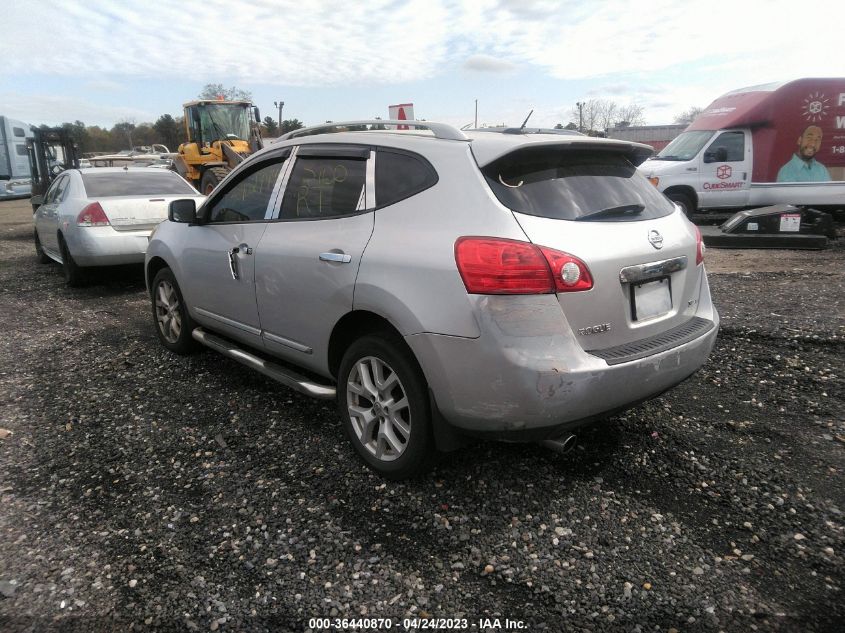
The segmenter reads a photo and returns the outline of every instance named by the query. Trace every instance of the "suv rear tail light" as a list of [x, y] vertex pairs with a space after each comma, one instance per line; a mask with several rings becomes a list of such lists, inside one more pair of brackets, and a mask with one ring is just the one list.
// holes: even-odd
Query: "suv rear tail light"
[[106, 226], [110, 225], [109, 220], [99, 202], [95, 202], [86, 206], [77, 216], [77, 225], [89, 227], [94, 226]]
[[545, 247], [538, 247], [549, 264], [557, 292], [568, 292], [590, 290], [593, 286], [591, 275], [585, 263], [576, 257], [564, 252]]
[[586, 265], [579, 259], [566, 253], [545, 247], [539, 247], [531, 243], [508, 239], [480, 237], [460, 237], [455, 244], [455, 256], [458, 269], [468, 293], [475, 294], [546, 294], [587, 290], [592, 288], [592, 278]]
[[706, 248], [703, 242], [702, 236], [699, 228], [696, 224], [694, 226], [696, 233], [696, 265], [702, 264], [704, 260], [704, 256]]

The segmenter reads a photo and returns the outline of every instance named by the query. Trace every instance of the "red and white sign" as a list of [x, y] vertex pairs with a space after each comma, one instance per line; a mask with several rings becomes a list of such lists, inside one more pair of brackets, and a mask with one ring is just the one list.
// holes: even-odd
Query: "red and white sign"
[[780, 232], [800, 232], [801, 214], [782, 214], [780, 217]]
[[[414, 116], [413, 103], [403, 103], [405, 104], [389, 105], [389, 119], [394, 120], [415, 120]], [[399, 125], [396, 129], [409, 129], [408, 126]]]

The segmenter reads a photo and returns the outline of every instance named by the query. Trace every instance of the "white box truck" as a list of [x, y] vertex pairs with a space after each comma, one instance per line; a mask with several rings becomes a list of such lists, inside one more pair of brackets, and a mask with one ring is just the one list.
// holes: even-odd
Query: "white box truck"
[[28, 197], [31, 190], [30, 167], [26, 144], [26, 139], [34, 137], [29, 124], [0, 115], [0, 200], [9, 198]]
[[784, 83], [760, 85], [730, 92], [716, 99], [676, 138], [656, 155], [641, 165], [640, 170], [658, 189], [684, 208], [688, 214], [697, 209], [733, 209], [782, 204], [809, 206], [825, 210], [845, 209], [845, 78], [812, 79], [807, 78]]

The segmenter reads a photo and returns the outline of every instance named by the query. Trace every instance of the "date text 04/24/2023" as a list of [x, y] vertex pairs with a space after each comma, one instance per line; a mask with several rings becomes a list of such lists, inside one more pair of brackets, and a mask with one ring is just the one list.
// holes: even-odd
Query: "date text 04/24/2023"
[[329, 630], [342, 631], [389, 630], [395, 628], [400, 631], [435, 630], [447, 631], [466, 630], [492, 631], [505, 630], [523, 630], [528, 628], [524, 621], [516, 619], [504, 618], [405, 618], [395, 621], [391, 618], [384, 618], [311, 618], [308, 622], [308, 628], [315, 631], [325, 631]]

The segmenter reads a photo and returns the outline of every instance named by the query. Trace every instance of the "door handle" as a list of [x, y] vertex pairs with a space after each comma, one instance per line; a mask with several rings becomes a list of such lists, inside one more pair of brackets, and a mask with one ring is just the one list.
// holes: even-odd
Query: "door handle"
[[239, 278], [235, 256], [239, 253], [240, 249], [239, 247], [236, 247], [231, 250], [227, 252], [229, 266], [232, 277], [234, 280], [238, 280]]
[[239, 277], [238, 263], [236, 257], [238, 254], [253, 255], [253, 249], [244, 243], [232, 248], [227, 254], [230, 271], [233, 279], [237, 280]]
[[319, 255], [319, 259], [322, 261], [342, 263], [350, 263], [352, 259], [350, 255], [342, 253], [324, 252]]

